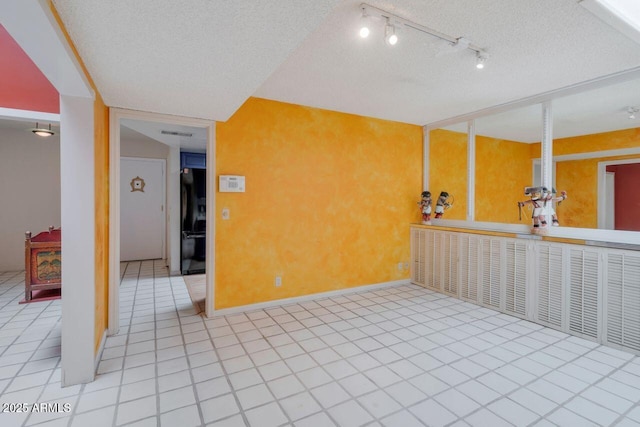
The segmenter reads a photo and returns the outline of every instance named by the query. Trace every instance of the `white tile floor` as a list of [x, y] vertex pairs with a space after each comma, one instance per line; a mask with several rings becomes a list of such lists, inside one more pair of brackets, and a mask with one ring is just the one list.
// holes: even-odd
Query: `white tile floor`
[[60, 301], [18, 305], [23, 289], [23, 273], [0, 273], [0, 403], [70, 403], [71, 413], [0, 413], [0, 426], [203, 426], [395, 426], [589, 426], [593, 425], [640, 426], [640, 358], [414, 286], [402, 286], [209, 319], [195, 315], [182, 278], [168, 278], [166, 269], [152, 262], [128, 263], [121, 288], [121, 332], [107, 341], [96, 382], [81, 386], [59, 388]]

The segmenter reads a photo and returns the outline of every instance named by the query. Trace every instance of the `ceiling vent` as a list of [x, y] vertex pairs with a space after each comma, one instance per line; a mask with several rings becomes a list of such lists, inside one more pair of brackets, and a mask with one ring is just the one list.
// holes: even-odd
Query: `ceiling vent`
[[193, 135], [193, 133], [184, 132], [172, 131], [162, 130], [160, 134], [177, 136], [186, 137], [192, 137]]

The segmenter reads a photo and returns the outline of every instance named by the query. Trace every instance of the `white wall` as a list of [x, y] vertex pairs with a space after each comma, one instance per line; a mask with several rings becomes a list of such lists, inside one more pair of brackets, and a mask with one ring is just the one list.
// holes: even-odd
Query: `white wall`
[[0, 271], [24, 270], [24, 231], [31, 231], [34, 235], [45, 230], [51, 225], [57, 227], [61, 226], [60, 159], [60, 140], [58, 134], [48, 138], [38, 137], [27, 130], [30, 124], [25, 122], [25, 129], [0, 129]]
[[172, 275], [180, 275], [180, 269], [180, 175], [180, 152], [178, 148], [172, 148], [162, 143], [141, 135], [137, 138], [130, 138], [121, 135], [120, 157], [133, 157], [167, 159], [167, 166], [166, 201], [167, 205], [165, 210], [167, 214], [166, 223], [166, 261]]
[[152, 158], [167, 159], [169, 152], [169, 146], [151, 139], [139, 140], [127, 139], [123, 137], [121, 140], [121, 151], [120, 153], [121, 157], [133, 157]]

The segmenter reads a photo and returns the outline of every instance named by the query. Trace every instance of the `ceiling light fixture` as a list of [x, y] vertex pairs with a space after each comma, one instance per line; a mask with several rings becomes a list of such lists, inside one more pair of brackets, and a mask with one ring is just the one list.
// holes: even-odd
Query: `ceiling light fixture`
[[366, 10], [365, 8], [362, 8], [361, 25], [361, 27], [359, 31], [359, 34], [361, 38], [366, 38], [370, 35], [370, 30], [368, 26], [368, 22]]
[[628, 118], [631, 120], [637, 119], [636, 118], [636, 113], [640, 112], [640, 109], [637, 107], [631, 107], [631, 106], [627, 108], [627, 113], [629, 114]]
[[391, 24], [388, 18], [387, 17], [387, 22], [385, 28], [385, 41], [388, 45], [392, 46], [396, 45], [398, 41], [398, 37], [395, 33], [395, 26]]
[[[369, 21], [373, 18], [381, 19], [385, 21], [385, 42], [389, 45], [393, 46], [397, 43], [398, 39], [396, 32], [399, 28], [406, 27], [447, 42], [456, 50], [469, 50], [473, 51], [478, 59], [476, 64], [477, 68], [483, 68], [485, 62], [488, 56], [483, 48], [473, 44], [467, 39], [463, 37], [454, 37], [409, 20], [403, 18], [385, 10], [370, 5], [363, 2], [360, 6], [363, 18], [366, 17]], [[479, 62], [482, 62], [482, 66], [478, 66]], [[362, 35], [362, 27], [361, 29], [361, 37]]]
[[36, 123], [36, 127], [30, 130], [36, 135], [37, 135], [41, 137], [48, 137], [54, 135], [55, 133], [56, 132], [52, 131], [51, 124], [48, 125], [48, 128], [41, 128], [38, 123]]

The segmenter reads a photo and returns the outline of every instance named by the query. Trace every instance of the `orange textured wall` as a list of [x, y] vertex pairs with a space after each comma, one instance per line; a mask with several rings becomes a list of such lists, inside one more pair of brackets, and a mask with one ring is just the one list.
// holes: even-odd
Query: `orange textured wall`
[[[443, 219], [466, 220], [467, 198], [467, 134], [441, 129], [430, 130], [429, 141], [430, 150], [429, 157], [429, 191], [431, 191], [435, 209], [435, 201], [442, 190], [454, 195], [454, 205], [444, 213]], [[420, 194], [416, 194], [416, 201], [420, 200]], [[418, 214], [420, 220], [419, 210], [415, 209]]]
[[598, 195], [597, 191], [598, 167], [598, 162], [623, 159], [640, 158], [636, 156], [622, 156], [558, 162], [556, 166], [556, 186], [559, 191], [567, 191], [568, 197], [557, 210], [561, 225], [570, 227], [591, 228], [597, 228], [597, 221]]
[[518, 216], [518, 201], [527, 200], [523, 194], [524, 187], [531, 185], [532, 177], [532, 160], [530, 156], [530, 144], [492, 138], [477, 136], [476, 141], [476, 184], [475, 217], [476, 221], [508, 223], [530, 223], [530, 212], [523, 212], [522, 222]]
[[640, 146], [640, 128], [633, 128], [624, 130], [594, 134], [554, 140], [553, 153], [554, 156], [569, 154], [582, 153], [598, 151], [628, 148], [632, 148]]
[[[245, 175], [246, 193], [216, 193], [216, 305], [218, 309], [408, 278], [408, 270], [398, 271], [397, 263], [409, 261], [408, 223], [417, 221], [416, 202], [422, 179], [422, 127], [309, 108], [251, 97], [227, 122], [216, 124], [216, 174]], [[222, 208], [230, 208], [230, 220], [221, 220]], [[282, 287], [274, 287], [275, 275], [282, 276]]]
[[95, 203], [96, 214], [95, 221], [95, 275], [94, 279], [95, 293], [95, 335], [94, 350], [97, 354], [104, 333], [108, 326], [108, 296], [109, 290], [108, 286], [109, 280], [108, 274], [109, 258], [109, 109], [104, 103], [92, 79], [65, 28], [63, 23], [52, 2], [48, 1], [49, 6], [68, 43], [77, 59], [95, 93], [94, 110], [94, 131]]
[[[506, 140], [476, 136], [476, 156], [475, 217], [476, 221], [513, 223], [519, 223], [518, 218], [517, 202], [524, 199], [523, 188], [529, 185], [532, 178], [532, 162], [530, 145]], [[467, 176], [467, 134], [439, 129], [430, 132], [430, 184], [432, 193], [445, 189], [455, 195], [455, 206], [445, 214], [445, 218], [466, 220]]]

